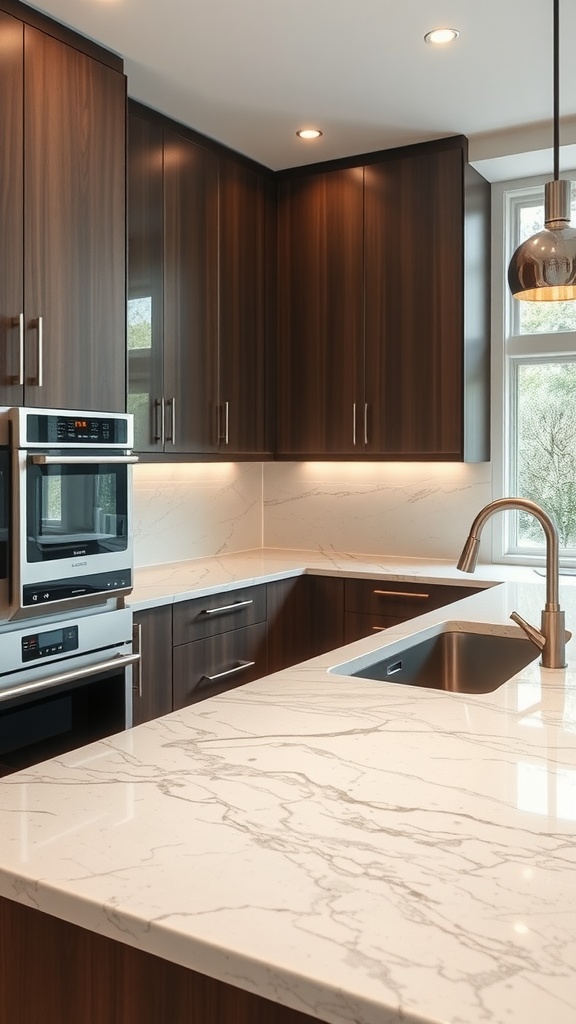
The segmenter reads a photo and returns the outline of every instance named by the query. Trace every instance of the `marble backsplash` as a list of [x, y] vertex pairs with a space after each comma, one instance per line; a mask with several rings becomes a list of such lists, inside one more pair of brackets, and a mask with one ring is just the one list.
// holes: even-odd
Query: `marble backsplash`
[[[331, 552], [385, 553], [403, 556], [453, 559], [458, 555], [475, 513], [492, 498], [490, 464], [414, 463], [343, 463], [237, 463], [153, 464], [134, 467], [134, 530], [136, 566], [151, 565], [174, 560], [209, 556], [261, 547], [300, 548]], [[481, 556], [489, 561], [490, 553], [487, 548]]]
[[[431, 558], [457, 558], [474, 516], [492, 497], [490, 464], [418, 463], [274, 463], [266, 465], [263, 479], [264, 545], [342, 552], [378, 553]], [[482, 548], [482, 556], [489, 559], [489, 530]]]
[[262, 547], [262, 464], [258, 463], [179, 463], [175, 464], [143, 464], [134, 467], [134, 555], [136, 566], [152, 565], [183, 559], [189, 559]]

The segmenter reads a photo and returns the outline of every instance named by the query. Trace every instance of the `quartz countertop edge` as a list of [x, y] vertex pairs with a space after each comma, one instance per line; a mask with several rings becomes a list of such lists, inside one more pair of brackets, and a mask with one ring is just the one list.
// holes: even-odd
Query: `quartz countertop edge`
[[[384, 646], [379, 634], [4, 779], [0, 791], [0, 891], [2, 895], [302, 1011], [329, 1024], [525, 1024], [575, 1024], [576, 1005], [576, 648], [570, 640], [566, 670], [545, 670], [535, 660], [492, 694], [463, 695], [342, 677], [329, 671], [348, 659]], [[513, 608], [535, 622], [544, 596], [544, 580], [532, 573], [535, 582], [507, 582], [390, 629], [386, 645], [447, 620], [516, 631], [508, 616]], [[560, 584], [568, 626], [576, 624], [576, 589]]]

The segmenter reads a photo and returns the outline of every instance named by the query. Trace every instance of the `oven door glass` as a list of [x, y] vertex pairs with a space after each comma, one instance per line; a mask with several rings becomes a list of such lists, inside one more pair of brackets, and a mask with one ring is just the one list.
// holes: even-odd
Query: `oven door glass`
[[28, 460], [26, 474], [26, 519], [27, 561], [31, 563], [71, 557], [112, 553], [126, 551], [128, 544], [128, 466], [103, 463], [86, 463], [38, 465]]

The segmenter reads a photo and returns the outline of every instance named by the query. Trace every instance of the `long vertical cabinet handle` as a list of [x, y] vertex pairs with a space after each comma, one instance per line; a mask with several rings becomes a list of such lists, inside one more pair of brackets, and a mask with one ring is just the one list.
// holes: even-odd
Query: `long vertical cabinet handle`
[[356, 432], [356, 403], [354, 402], [352, 407], [353, 409], [352, 435], [352, 442], [355, 447], [357, 443]]
[[30, 322], [30, 326], [37, 329], [37, 374], [35, 384], [38, 388], [43, 386], [43, 317], [39, 316]]
[[225, 418], [224, 433], [224, 444], [227, 445], [229, 444], [229, 403], [227, 400], [224, 404], [224, 414]]
[[368, 404], [366, 401], [364, 404], [364, 444], [367, 445], [368, 443]]
[[176, 398], [172, 396], [165, 404], [170, 407], [171, 412], [170, 431], [170, 436], [166, 438], [172, 445], [176, 445]]
[[133, 670], [133, 690], [138, 690], [138, 695], [141, 699], [143, 693], [142, 684], [142, 666], [141, 657], [142, 627], [139, 623], [133, 625], [132, 633], [133, 641], [132, 645], [133, 649], [133, 653], [139, 655], [139, 660], [135, 662]]
[[165, 401], [163, 397], [160, 399], [154, 399], [155, 421], [155, 432], [153, 436], [153, 442], [159, 442], [163, 447], [165, 438]]
[[23, 386], [25, 384], [24, 373], [24, 313], [20, 313], [19, 315], [12, 318], [12, 324], [15, 328], [17, 326], [19, 330], [19, 365], [18, 378], [17, 382], [19, 386]]
[[229, 444], [229, 402], [225, 401], [222, 405], [218, 405], [217, 410], [217, 421], [218, 443], [222, 442], [225, 446]]

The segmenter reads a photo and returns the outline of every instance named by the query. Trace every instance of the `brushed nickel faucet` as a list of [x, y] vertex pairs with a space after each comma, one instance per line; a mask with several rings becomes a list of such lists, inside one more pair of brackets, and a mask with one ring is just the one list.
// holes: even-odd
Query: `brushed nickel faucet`
[[520, 498], [501, 498], [488, 503], [478, 514], [474, 520], [457, 565], [458, 570], [473, 573], [476, 567], [482, 529], [486, 522], [496, 511], [517, 510], [532, 514], [542, 525], [546, 539], [546, 602], [542, 613], [540, 630], [530, 624], [515, 611], [511, 613], [511, 619], [517, 623], [542, 652], [541, 663], [546, 668], [562, 668], [566, 666], [565, 645], [572, 634], [565, 630], [565, 617], [559, 606], [559, 546], [557, 529], [547, 513], [532, 500]]

